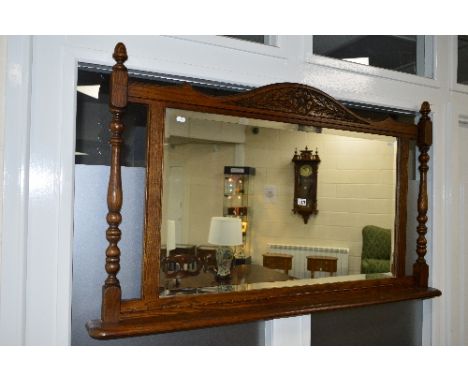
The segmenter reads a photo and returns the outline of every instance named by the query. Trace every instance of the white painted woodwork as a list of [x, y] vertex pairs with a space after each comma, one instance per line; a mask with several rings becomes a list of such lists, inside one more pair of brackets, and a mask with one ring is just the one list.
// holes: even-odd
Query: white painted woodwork
[[0, 278], [0, 345], [19, 345], [25, 343], [26, 273], [27, 247], [28, 199], [30, 112], [31, 57], [31, 37], [8, 37], [7, 44], [5, 87], [5, 96], [4, 133], [4, 140], [9, 144], [4, 146], [3, 157], [4, 166], [3, 175], [3, 211], [2, 221], [8, 224], [2, 224], [2, 230]]
[[270, 320], [265, 322], [265, 346], [310, 346], [311, 315], [306, 315], [304, 316], [300, 316]]

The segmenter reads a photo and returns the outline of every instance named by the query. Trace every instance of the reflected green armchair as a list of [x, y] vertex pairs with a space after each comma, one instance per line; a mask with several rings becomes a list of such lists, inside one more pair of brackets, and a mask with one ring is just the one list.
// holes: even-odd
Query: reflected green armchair
[[390, 271], [391, 243], [391, 230], [371, 225], [363, 227], [362, 232], [363, 241], [361, 265], [361, 273], [365, 274], [376, 273], [384, 273]]

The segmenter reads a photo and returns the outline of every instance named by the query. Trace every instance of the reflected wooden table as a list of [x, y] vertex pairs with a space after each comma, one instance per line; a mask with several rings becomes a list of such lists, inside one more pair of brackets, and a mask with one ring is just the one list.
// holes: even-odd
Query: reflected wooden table
[[231, 277], [226, 280], [218, 280], [214, 272], [208, 271], [201, 271], [199, 274], [176, 279], [172, 277], [167, 277], [164, 272], [160, 272], [160, 294], [165, 295], [184, 293], [188, 294], [205, 293], [214, 293], [222, 291], [233, 291], [238, 290], [237, 286], [248, 284], [268, 282], [283, 281], [294, 279], [294, 278], [279, 271], [267, 268], [257, 264], [245, 264], [234, 266], [231, 270]]
[[314, 272], [319, 271], [325, 272], [329, 272], [332, 277], [337, 271], [337, 258], [329, 256], [307, 256], [307, 270], [311, 272], [311, 278], [314, 278]]

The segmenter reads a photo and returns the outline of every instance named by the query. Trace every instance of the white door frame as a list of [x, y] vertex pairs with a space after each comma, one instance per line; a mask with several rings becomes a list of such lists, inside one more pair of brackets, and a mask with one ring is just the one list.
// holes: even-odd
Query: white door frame
[[30, 37], [9, 37], [7, 45], [7, 55], [5, 96], [5, 126], [4, 141], [8, 143], [4, 145], [3, 199], [2, 234], [3, 238], [1, 252], [2, 258], [0, 270], [0, 345], [16, 345], [25, 343], [26, 275], [28, 208], [29, 151], [31, 80], [30, 76], [32, 64], [32, 42]]

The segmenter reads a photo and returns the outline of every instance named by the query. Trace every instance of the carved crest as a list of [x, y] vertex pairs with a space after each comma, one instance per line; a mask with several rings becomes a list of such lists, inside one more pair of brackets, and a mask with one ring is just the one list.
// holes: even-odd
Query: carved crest
[[296, 84], [282, 84], [280, 85], [267, 86], [238, 99], [232, 103], [234, 103], [241, 106], [272, 110], [272, 109], [289, 114], [296, 114], [301, 116], [317, 118], [325, 118], [363, 124], [368, 124], [368, 121], [357, 116], [329, 96], [309, 86], [299, 86]]

